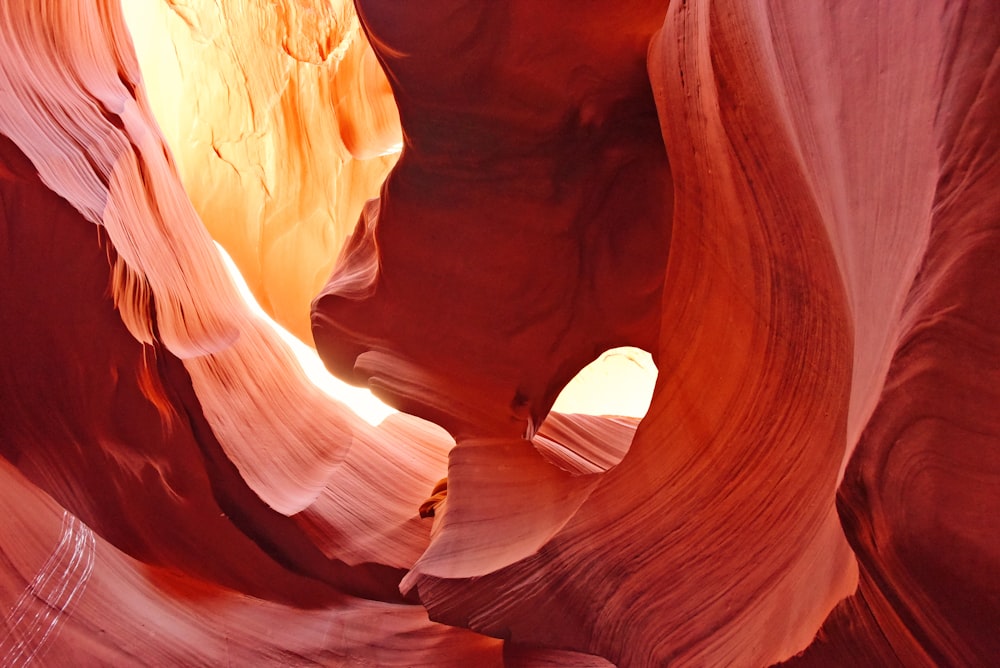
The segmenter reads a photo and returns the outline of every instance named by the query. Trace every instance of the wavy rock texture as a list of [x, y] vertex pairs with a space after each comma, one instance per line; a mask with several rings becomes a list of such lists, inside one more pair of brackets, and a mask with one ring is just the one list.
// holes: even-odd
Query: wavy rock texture
[[[397, 585], [409, 561], [426, 545], [428, 529], [416, 519], [416, 505], [443, 472], [447, 442], [433, 432], [404, 449], [399, 428], [373, 429], [307, 382], [278, 336], [253, 317], [237, 295], [187, 199], [143, 96], [140, 76], [117, 4], [36, 3], [7, 4], [0, 12], [0, 38], [3, 42], [0, 165], [2, 287], [0, 448], [4, 457], [2, 608], [4, 612], [2, 663], [210, 665], [367, 662], [377, 665], [496, 665], [502, 661], [500, 642], [430, 623], [423, 610], [402, 598]], [[310, 539], [310, 526], [323, 526], [327, 539], [359, 517], [370, 533], [329, 545]], [[405, 428], [408, 443], [427, 429]], [[332, 487], [343, 472], [349, 482]]]
[[[855, 568], [832, 507], [838, 482], [848, 538], [861, 557], [862, 592], [841, 606], [812, 655], [836, 665], [851, 659], [985, 663], [995, 650], [988, 635], [997, 618], [995, 572], [998, 550], [986, 509], [998, 498], [993, 468], [946, 458], [948, 474], [938, 472], [937, 458], [955, 446], [939, 427], [920, 427], [921, 440], [900, 451], [891, 431], [874, 448], [899, 452], [898, 471], [880, 462], [860, 475], [881, 404], [892, 395], [894, 368], [914, 329], [950, 316], [922, 295], [936, 229], [946, 229], [964, 253], [987, 253], [996, 228], [995, 191], [989, 147], [996, 139], [995, 32], [968, 32], [989, 21], [987, 4], [800, 8], [791, 3], [673, 2], [650, 45], [648, 68], [670, 166], [674, 202], [669, 240], [628, 210], [652, 184], [632, 178], [618, 204], [625, 167], [607, 173], [603, 138], [626, 150], [632, 165], [660, 138], [641, 123], [618, 116], [622, 98], [638, 116], [647, 82], [628, 75], [646, 53], [628, 47], [660, 26], [649, 4], [552, 10], [573, 20], [537, 40], [538, 21], [511, 7], [485, 9], [473, 3], [449, 3], [434, 15], [404, 16], [384, 3], [360, 2], [361, 17], [392, 81], [407, 142], [378, 204], [368, 208], [352, 243], [315, 308], [316, 343], [334, 369], [361, 376], [396, 403], [447, 426], [459, 441], [450, 456], [448, 495], [430, 547], [406, 579], [435, 618], [513, 640], [587, 649], [625, 665], [769, 663], [803, 650], [831, 606], [854, 588]], [[657, 262], [635, 254], [628, 270], [576, 259], [614, 257], [611, 241], [631, 236], [635, 248], [669, 247], [654, 357], [662, 374], [650, 409], [621, 464], [601, 477], [560, 475], [512, 440], [517, 431], [530, 435], [551, 404], [547, 382], [577, 368], [588, 343], [597, 347], [609, 331], [639, 346], [638, 318], [656, 313], [628, 301], [661, 275]], [[977, 408], [963, 407], [959, 428], [983, 439], [967, 451], [995, 462], [996, 425], [986, 384], [974, 383]], [[571, 225], [541, 211], [561, 194], [573, 206], [571, 176], [587, 168], [585, 194], [600, 192], [614, 214], [578, 205]], [[970, 276], [936, 289], [978, 313], [994, 312], [996, 281]], [[877, 544], [864, 529], [866, 517], [878, 516], [882, 493], [895, 497], [893, 521], [908, 539], [884, 531]], [[903, 509], [920, 506], [924, 518], [944, 513], [909, 481], [944, 498], [960, 521], [914, 519]], [[598, 305], [602, 288], [618, 291], [637, 328]], [[958, 533], [963, 559], [929, 558], [930, 545]], [[969, 214], [940, 210], [972, 183], [980, 187]], [[894, 582], [868, 566], [892, 546]], [[899, 409], [896, 424], [923, 423], [934, 400], [918, 411]], [[995, 321], [974, 327], [976, 348], [996, 339]], [[863, 612], [875, 581], [885, 603], [875, 614]], [[519, 140], [522, 125], [547, 129], [546, 141]], [[974, 492], [950, 493], [968, 475], [978, 479]], [[517, 335], [526, 330], [545, 354], [535, 354]], [[983, 294], [960, 297], [960, 285], [983, 285]], [[570, 303], [583, 295], [571, 316], [549, 304]], [[535, 188], [512, 186], [529, 173]], [[902, 389], [933, 398], [930, 387]], [[935, 260], [953, 272], [955, 257]], [[477, 282], [497, 272], [504, 281]]]
[[185, 188], [208, 231], [229, 251], [260, 305], [282, 325], [311, 346], [309, 304], [327, 280], [341, 244], [350, 233], [366, 199], [374, 196], [396, 158], [401, 140], [398, 117], [387, 82], [359, 27], [351, 2], [284, 0], [280, 2], [139, 0], [121, 3], [132, 34], [151, 106], [155, 110]]
[[[1000, 247], [1000, 31], [991, 2], [827, 2], [717, 0], [470, 3], [326, 2], [140, 2], [119, 4], [32, 0], [0, 6], [0, 450], [2, 665], [731, 665], [991, 665], [1000, 654], [1000, 453], [1000, 281], [995, 262]], [[648, 349], [660, 372], [644, 419], [550, 413], [559, 391], [588, 361], [617, 345]], [[331, 369], [406, 410], [373, 427], [310, 383], [281, 339], [240, 300], [208, 233], [230, 250], [266, 311], [307, 339], [310, 298], [316, 346]], [[447, 473], [430, 521], [416, 511]]]

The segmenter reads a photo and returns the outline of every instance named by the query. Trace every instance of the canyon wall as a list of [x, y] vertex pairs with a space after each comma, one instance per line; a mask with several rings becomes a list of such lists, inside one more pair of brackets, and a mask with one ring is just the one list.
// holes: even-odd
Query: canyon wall
[[[696, 0], [509, 3], [229, 2], [25, 0], [0, 7], [0, 492], [6, 522], [0, 523], [0, 662], [4, 665], [377, 665], [382, 666], [989, 665], [1000, 655], [1000, 390], [1000, 27], [994, 2], [827, 2]], [[648, 350], [659, 374], [644, 418], [552, 412], [559, 391], [589, 362], [619, 345]], [[241, 297], [212, 240], [227, 248], [266, 313], [317, 349], [330, 369], [402, 411], [372, 425], [310, 382], [286, 342]]]

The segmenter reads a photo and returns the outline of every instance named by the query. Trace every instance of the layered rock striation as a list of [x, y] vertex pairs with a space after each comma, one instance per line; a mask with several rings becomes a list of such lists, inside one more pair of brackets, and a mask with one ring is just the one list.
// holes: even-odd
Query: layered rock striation
[[[24, 0], [0, 6], [0, 505], [0, 662], [4, 665], [397, 665], [401, 666], [990, 665], [1000, 654], [1000, 410], [1000, 280], [994, 259], [1000, 251], [1000, 25], [988, 0], [913, 3], [696, 0], [532, 3], [230, 2]], [[552, 412], [559, 392], [591, 360], [619, 345], [648, 350], [659, 374], [644, 418]], [[373, 425], [310, 382], [284, 339], [241, 298], [212, 240], [226, 246], [264, 310], [319, 351], [330, 370], [404, 411]]]

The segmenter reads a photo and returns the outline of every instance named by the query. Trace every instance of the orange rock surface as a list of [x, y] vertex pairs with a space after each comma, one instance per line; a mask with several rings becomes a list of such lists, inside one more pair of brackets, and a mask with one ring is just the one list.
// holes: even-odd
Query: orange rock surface
[[[394, 3], [296, 0], [237, 2], [23, 0], [0, 6], [0, 513], [0, 665], [375, 665], [379, 666], [992, 665], [1000, 653], [1000, 173], [1000, 28], [991, 2], [643, 0]], [[648, 350], [659, 372], [644, 418], [552, 412], [562, 388], [590, 361], [620, 345]], [[288, 342], [242, 299], [212, 240], [227, 248], [266, 313], [317, 349], [332, 372], [375, 393], [401, 412], [369, 421], [309, 380]], [[589, 398], [627, 393], [593, 371]]]

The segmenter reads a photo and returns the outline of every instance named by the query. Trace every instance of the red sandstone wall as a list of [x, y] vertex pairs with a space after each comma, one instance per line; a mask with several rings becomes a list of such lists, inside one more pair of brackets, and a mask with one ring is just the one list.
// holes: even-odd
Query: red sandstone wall
[[[165, 5], [128, 8], [144, 74], [118, 4], [33, 0], [0, 7], [0, 499], [6, 520], [0, 523], [0, 663], [55, 665], [609, 665], [990, 665], [999, 654], [1000, 338], [999, 28], [991, 2], [629, 2], [389, 3], [328, 4]], [[266, 307], [302, 335], [316, 273], [340, 255], [311, 312], [317, 347], [331, 368], [428, 422], [398, 414], [374, 428], [308, 383], [283, 342], [240, 302], [205, 229], [230, 246]], [[548, 413], [562, 385], [602, 350], [620, 344], [649, 349], [660, 371], [651, 406], [643, 421]], [[377, 157], [402, 137], [402, 154], [346, 244], [339, 235], [392, 161]], [[446, 474], [431, 520], [417, 517], [418, 507]], [[398, 106], [399, 136], [387, 105], [386, 80]], [[175, 60], [154, 56], [167, 40]]]

